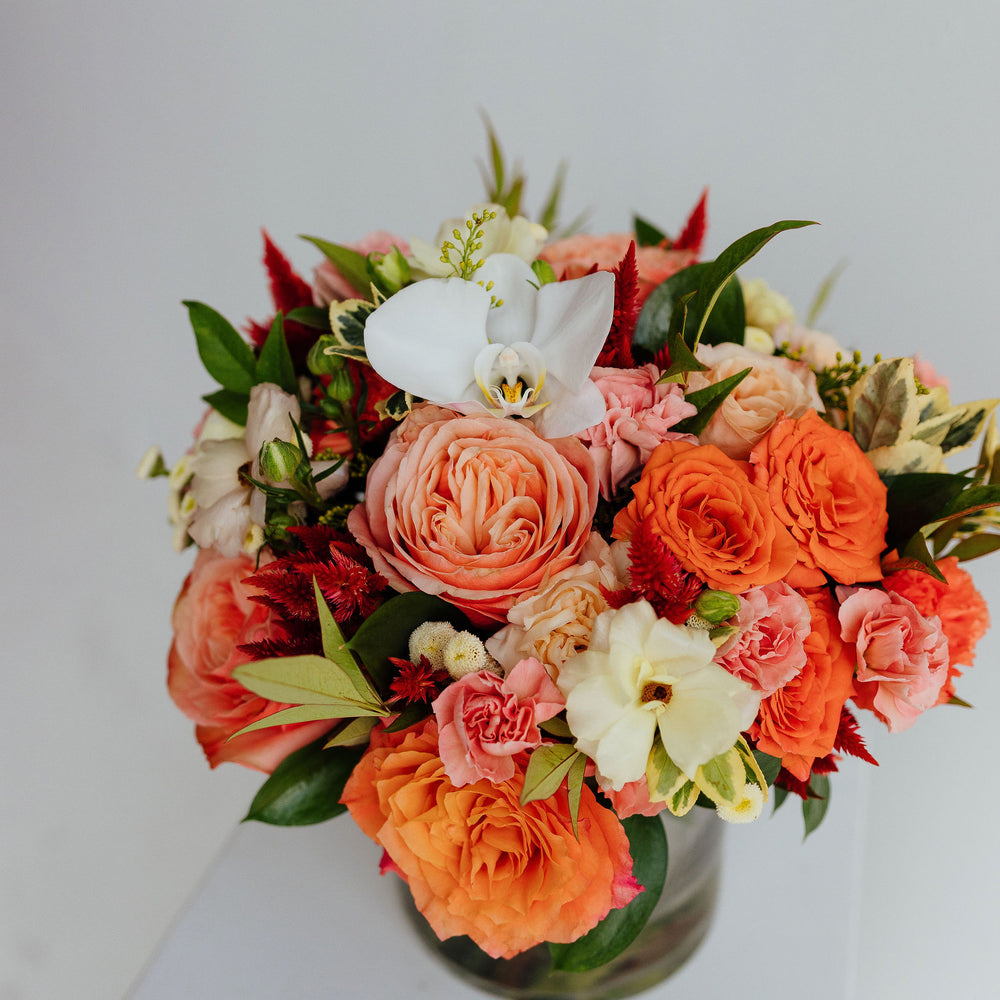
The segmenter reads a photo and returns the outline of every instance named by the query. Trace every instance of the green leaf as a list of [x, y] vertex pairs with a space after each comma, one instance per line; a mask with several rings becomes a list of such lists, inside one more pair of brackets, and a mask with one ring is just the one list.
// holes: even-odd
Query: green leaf
[[556, 716], [538, 724], [540, 729], [546, 733], [557, 738], [568, 739], [573, 739], [573, 734], [563, 716]]
[[695, 777], [699, 789], [715, 802], [736, 803], [742, 796], [746, 781], [746, 770], [737, 750], [732, 749], [715, 757], [698, 767]]
[[753, 370], [749, 367], [728, 378], [686, 395], [685, 400], [696, 406], [698, 413], [679, 422], [672, 427], [672, 431], [697, 435], [701, 434], [714, 414], [733, 390]]
[[395, 595], [369, 615], [347, 645], [360, 659], [382, 695], [387, 696], [390, 683], [396, 672], [388, 657], [409, 658], [409, 635], [420, 625], [427, 621], [449, 621], [460, 630], [468, 628], [468, 621], [453, 605], [435, 596], [418, 592], [410, 592]]
[[370, 716], [385, 716], [391, 714], [373, 693], [360, 697], [353, 678], [338, 664], [317, 655], [301, 655], [253, 661], [233, 668], [232, 676], [249, 690], [272, 701], [297, 705], [326, 705], [338, 708], [340, 717]]
[[959, 413], [942, 443], [942, 449], [945, 454], [966, 447], [980, 434], [997, 406], [998, 400], [990, 399], [965, 404], [955, 408]]
[[804, 839], [817, 829], [826, 814], [829, 805], [830, 787], [828, 775], [813, 774], [809, 786], [809, 797], [802, 802], [802, 811], [805, 824]]
[[280, 312], [274, 320], [256, 363], [256, 383], [268, 382], [277, 385], [287, 393], [295, 395], [298, 388], [294, 365], [286, 341], [282, 317]]
[[567, 777], [568, 803], [574, 835], [579, 841], [578, 818], [581, 797], [587, 763], [587, 757], [582, 753], [574, 759]]
[[215, 392], [202, 396], [202, 399], [223, 416], [241, 426], [246, 426], [248, 415], [249, 393], [237, 393], [223, 388]]
[[691, 372], [705, 371], [708, 367], [698, 361], [685, 342], [681, 333], [675, 331], [668, 335], [668, 348], [671, 365], [665, 370], [657, 381], [658, 383], [679, 382], [686, 383], [686, 375]]
[[364, 747], [347, 747], [325, 750], [321, 747], [327, 736], [323, 737], [291, 754], [280, 763], [257, 793], [244, 820], [252, 820], [280, 826], [308, 825], [324, 821], [345, 811], [346, 807], [339, 802], [345, 783], [364, 752]]
[[285, 313], [285, 321], [296, 322], [304, 326], [323, 331], [329, 331], [329, 310], [323, 307], [315, 306], [302, 306]]
[[644, 887], [644, 891], [625, 907], [612, 911], [594, 928], [584, 936], [569, 944], [548, 944], [555, 969], [567, 971], [586, 971], [607, 963], [632, 943], [646, 924], [662, 892], [668, 861], [668, 845], [662, 821], [657, 817], [637, 816], [623, 820], [622, 824], [628, 837], [633, 864], [633, 875]]
[[633, 229], [635, 234], [636, 242], [638, 247], [656, 246], [667, 240], [667, 235], [654, 225], [636, 214], [633, 218]]
[[768, 785], [773, 786], [781, 767], [781, 758], [771, 756], [755, 748], [751, 751]]
[[897, 475], [882, 475], [887, 488], [888, 528], [886, 538], [887, 547], [891, 549], [905, 545], [915, 533], [925, 526], [944, 519], [942, 512], [969, 484], [968, 477], [949, 473], [906, 473]]
[[946, 520], [956, 517], [966, 517], [973, 513], [991, 508], [1000, 505], [1000, 485], [982, 485], [970, 487], [948, 501], [942, 510], [939, 519]]
[[804, 324], [806, 328], [813, 329], [835, 285], [846, 266], [847, 261], [841, 261], [831, 271], [821, 284], [808, 310]]
[[551, 232], [558, 223], [559, 207], [567, 169], [565, 162], [560, 162], [558, 166], [548, 195], [540, 212], [539, 222], [543, 227]]
[[784, 803], [787, 799], [789, 793], [787, 789], [780, 786], [778, 786], [773, 789], [774, 799], [774, 806], [773, 811], [776, 812]]
[[339, 746], [366, 746], [369, 742], [371, 730], [378, 724], [378, 719], [371, 717], [359, 717], [351, 719], [346, 719], [338, 726], [324, 744], [324, 749]]
[[[697, 346], [706, 327], [708, 319], [726, 284], [739, 268], [751, 259], [775, 236], [781, 232], [817, 224], [810, 221], [784, 220], [754, 231], [736, 241], [724, 250], [709, 266], [709, 271], [690, 307], [690, 321], [695, 327], [694, 336], [686, 338], [693, 348]], [[738, 342], [742, 344], [743, 334], [742, 330]]]
[[328, 259], [361, 297], [369, 298], [370, 283], [366, 256], [345, 246], [330, 242], [317, 237], [302, 235], [301, 237], [316, 246]]
[[554, 271], [552, 267], [548, 262], [541, 259], [537, 259], [531, 263], [531, 267], [538, 281], [539, 287], [542, 285], [555, 282], [557, 279]]
[[255, 382], [256, 363], [252, 349], [229, 322], [211, 307], [197, 301], [184, 301], [195, 334], [198, 353], [208, 373], [224, 388], [236, 393], [248, 393]]
[[946, 581], [927, 545], [927, 540], [921, 532], [916, 532], [900, 551], [898, 560], [892, 565], [891, 569], [911, 569], [925, 572], [942, 582]]
[[385, 732], [396, 732], [404, 730], [428, 717], [430, 713], [430, 709], [428, 705], [419, 702], [409, 704], [390, 725], [386, 727]]
[[971, 709], [975, 707], [972, 704], [954, 695], [948, 699], [947, 704]]
[[877, 362], [852, 386], [847, 399], [848, 428], [859, 446], [864, 452], [909, 441], [917, 427], [920, 415], [919, 399], [914, 378], [913, 358], [906, 357]]
[[[688, 305], [687, 320], [684, 332], [684, 339], [692, 351], [697, 344], [692, 327], [696, 314], [692, 311], [701, 289], [712, 277], [714, 264], [710, 262], [690, 266], [676, 273], [656, 287], [643, 305], [633, 337], [633, 345], [652, 355], [658, 353], [667, 342], [670, 333], [679, 331], [683, 312], [680, 308], [685, 301]], [[742, 291], [737, 280], [724, 282], [713, 311], [703, 330], [703, 340], [709, 344], [731, 342], [742, 344], [745, 336], [746, 318]]]
[[293, 724], [325, 720], [334, 720], [339, 721], [342, 717], [337, 707], [329, 704], [309, 704], [294, 706], [271, 714], [256, 721], [244, 727], [229, 737], [226, 742], [237, 737], [250, 732], [279, 725]]
[[987, 532], [981, 532], [969, 536], [959, 542], [948, 551], [947, 555], [956, 557], [960, 561], [965, 561], [985, 555], [1000, 549], [1000, 535]]
[[537, 800], [547, 799], [556, 793], [579, 757], [585, 756], [571, 744], [554, 744], [540, 746], [533, 751], [529, 758], [519, 804], [524, 805]]
[[350, 680], [358, 694], [367, 699], [374, 697], [374, 693], [358, 666], [339, 627], [330, 610], [315, 577], [313, 577], [313, 587], [321, 633], [322, 648], [326, 658], [339, 666]]

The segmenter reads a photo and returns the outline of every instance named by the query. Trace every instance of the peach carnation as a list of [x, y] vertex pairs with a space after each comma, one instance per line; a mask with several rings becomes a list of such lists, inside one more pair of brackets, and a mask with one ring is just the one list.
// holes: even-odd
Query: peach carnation
[[289, 754], [330, 729], [331, 721], [270, 727], [249, 733], [227, 743], [231, 735], [260, 718], [288, 706], [268, 701], [248, 691], [231, 676], [233, 668], [252, 659], [236, 647], [268, 637], [272, 631], [270, 612], [250, 598], [261, 592], [244, 581], [255, 572], [255, 562], [244, 555], [228, 558], [213, 549], [201, 549], [177, 599], [172, 616], [174, 636], [168, 659], [168, 691], [179, 708], [196, 723], [196, 736], [212, 768], [227, 760], [269, 773]]
[[780, 758], [785, 769], [802, 781], [808, 781], [814, 761], [833, 752], [843, 706], [853, 691], [854, 658], [852, 649], [842, 641], [836, 603], [827, 589], [802, 592], [811, 612], [811, 631], [805, 642], [806, 660], [801, 670], [788, 682], [761, 702], [757, 720], [749, 731], [759, 750]]
[[973, 666], [977, 642], [985, 635], [990, 623], [988, 608], [985, 600], [975, 587], [970, 574], [960, 566], [957, 557], [948, 557], [937, 561], [938, 569], [945, 575], [946, 582], [939, 581], [923, 571], [907, 570], [892, 573], [883, 581], [886, 589], [911, 601], [924, 617], [938, 617], [948, 642], [949, 672], [938, 701], [946, 701], [954, 695], [954, 679], [961, 674], [958, 665]]
[[782, 579], [795, 563], [796, 543], [771, 511], [767, 493], [749, 480], [747, 463], [733, 461], [713, 445], [695, 445], [685, 441], [669, 441], [658, 446], [646, 464], [639, 482], [633, 488], [634, 499], [614, 519], [614, 538], [629, 538], [639, 522], [646, 522], [682, 564], [712, 588], [735, 593]]
[[[588, 274], [596, 264], [599, 270], [614, 271], [625, 255], [635, 235], [626, 233], [601, 235], [579, 234], [549, 244], [540, 251], [539, 257], [549, 263], [560, 280], [575, 278]], [[674, 250], [656, 246], [637, 247], [635, 252], [639, 281], [637, 304], [641, 306], [655, 287], [677, 272], [696, 263], [699, 258], [694, 250]]]
[[699, 436], [700, 443], [715, 445], [731, 458], [744, 460], [780, 417], [799, 417], [811, 408], [822, 409], [814, 374], [807, 364], [780, 357], [768, 357], [738, 344], [725, 343], [717, 345], [701, 345], [696, 352], [698, 360], [709, 367], [707, 372], [693, 372], [689, 377], [688, 391], [696, 391], [718, 383], [748, 368], [752, 369], [726, 398]]
[[397, 591], [416, 590], [441, 596], [462, 609], [477, 623], [502, 622], [519, 595], [537, 588], [547, 577], [575, 564], [588, 538], [597, 500], [596, 472], [584, 446], [574, 438], [542, 439], [527, 422], [488, 416], [461, 416], [439, 406], [423, 405], [414, 410], [392, 435], [383, 455], [371, 466], [364, 501], [351, 512], [347, 525], [371, 557], [376, 568]]
[[597, 469], [602, 495], [607, 499], [617, 492], [619, 485], [644, 463], [658, 444], [665, 440], [683, 439], [693, 441], [693, 437], [669, 431], [676, 423], [697, 413], [696, 407], [684, 400], [683, 388], [676, 384], [655, 384], [661, 373], [655, 365], [647, 364], [640, 368], [626, 369], [595, 367], [589, 376], [601, 392], [606, 404], [605, 415], [600, 422], [577, 435], [588, 447]]
[[854, 700], [860, 707], [871, 709], [893, 733], [909, 728], [922, 712], [938, 703], [941, 690], [948, 677], [948, 643], [937, 617], [925, 618], [910, 600], [877, 588], [859, 588], [837, 587], [837, 593], [841, 603], [839, 614], [842, 638], [856, 645], [857, 679]]
[[843, 585], [881, 579], [880, 555], [885, 546], [885, 533], [888, 521], [885, 485], [850, 434], [827, 425], [814, 410], [799, 418], [781, 420], [751, 454], [754, 482], [767, 491], [771, 508], [795, 538], [798, 548], [797, 565], [787, 580], [794, 586], [817, 586], [825, 583], [824, 572]]
[[594, 927], [609, 911], [627, 905], [642, 889], [633, 877], [627, 836], [614, 812], [601, 806], [587, 786], [582, 789], [579, 816], [580, 839], [574, 835], [565, 788], [543, 801], [519, 805], [524, 778], [520, 760], [513, 778], [496, 784], [483, 780], [457, 788], [449, 781], [438, 753], [438, 723], [433, 718], [400, 733], [374, 732], [370, 746], [346, 784], [341, 800], [364, 832], [386, 850], [390, 868], [406, 879], [417, 907], [441, 939], [465, 934], [492, 957], [509, 958], [542, 942], [570, 943]]

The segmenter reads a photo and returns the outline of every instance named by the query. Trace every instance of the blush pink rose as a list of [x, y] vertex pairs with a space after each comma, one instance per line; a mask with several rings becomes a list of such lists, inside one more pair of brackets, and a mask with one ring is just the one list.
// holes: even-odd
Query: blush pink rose
[[626, 782], [620, 790], [616, 790], [611, 787], [605, 788], [601, 785], [601, 792], [609, 800], [620, 819], [625, 819], [635, 815], [641, 815], [650, 817], [655, 816], [662, 812], [667, 806], [667, 800], [656, 802], [650, 800], [648, 780], [643, 777], [630, 782]]
[[675, 384], [655, 384], [661, 373], [655, 365], [649, 364], [633, 369], [595, 367], [589, 376], [605, 398], [606, 410], [602, 421], [576, 435], [587, 445], [597, 470], [602, 496], [609, 500], [622, 482], [645, 463], [657, 445], [666, 440], [682, 439], [696, 443], [694, 436], [669, 431], [675, 424], [697, 412], [694, 405], [685, 401], [682, 386]]
[[249, 733], [227, 742], [234, 732], [262, 717], [288, 706], [268, 701], [247, 690], [230, 676], [234, 667], [251, 659], [237, 648], [241, 644], [256, 641], [272, 634], [271, 612], [250, 598], [260, 592], [243, 581], [255, 572], [254, 561], [242, 555], [227, 559], [214, 549], [202, 549], [175, 603], [172, 619], [174, 638], [168, 658], [168, 691], [179, 708], [196, 723], [196, 736], [212, 768], [227, 760], [269, 773], [290, 753], [317, 738], [333, 724], [329, 721], [272, 727]]
[[[313, 274], [313, 296], [316, 306], [327, 307], [333, 302], [354, 298], [367, 292], [367, 289], [356, 289], [344, 276], [330, 260], [326, 259], [315, 268]], [[355, 243], [345, 245], [366, 256], [371, 253], [388, 253], [395, 244], [404, 256], [409, 255], [410, 249], [406, 241], [385, 231], [376, 231], [367, 235]]]
[[519, 752], [537, 747], [542, 739], [538, 724], [558, 714], [566, 706], [562, 694], [548, 676], [543, 665], [536, 659], [521, 660], [504, 679], [486, 671], [469, 674], [447, 687], [435, 700], [432, 706], [439, 728], [439, 752], [448, 778], [456, 788], [485, 778], [495, 783], [509, 780], [516, 773], [513, 758]]
[[[635, 236], [627, 233], [601, 235], [579, 234], [549, 244], [540, 251], [539, 257], [549, 263], [560, 280], [578, 278], [590, 272], [596, 263], [599, 270], [613, 271], [622, 260]], [[656, 246], [637, 247], [635, 251], [639, 282], [637, 304], [641, 306], [655, 287], [680, 270], [697, 263], [698, 255], [694, 250], [674, 250]]]
[[948, 677], [948, 643], [937, 617], [925, 618], [912, 602], [898, 595], [874, 588], [837, 587], [837, 595], [841, 603], [839, 614], [842, 639], [856, 645], [857, 665], [854, 700], [860, 707], [871, 709], [887, 726], [891, 733], [909, 728], [920, 714], [937, 703], [940, 692]]
[[802, 596], [782, 581], [749, 589], [739, 596], [740, 610], [730, 622], [741, 630], [719, 648], [714, 660], [735, 676], [745, 680], [766, 697], [780, 688], [800, 672], [807, 659], [805, 644], [812, 630], [810, 606]]
[[576, 563], [590, 533], [598, 496], [596, 473], [587, 450], [576, 438], [542, 439], [527, 422], [484, 415], [462, 416], [444, 408], [426, 404], [417, 407], [395, 431], [385, 450], [369, 471], [365, 500], [350, 513], [347, 525], [372, 559], [376, 570], [398, 591], [416, 590], [438, 595], [462, 609], [477, 624], [503, 622], [518, 596], [538, 587], [549, 576]]
[[737, 344], [724, 343], [717, 345], [701, 345], [696, 352], [697, 360], [709, 367], [707, 372], [693, 372], [689, 377], [688, 392], [696, 391], [718, 383], [749, 367], [751, 371], [726, 398], [699, 437], [700, 444], [713, 444], [732, 459], [746, 460], [755, 444], [762, 439], [782, 415], [792, 419], [802, 416], [810, 409], [823, 410], [823, 405], [817, 391], [815, 375], [806, 363], [779, 357], [769, 357]]

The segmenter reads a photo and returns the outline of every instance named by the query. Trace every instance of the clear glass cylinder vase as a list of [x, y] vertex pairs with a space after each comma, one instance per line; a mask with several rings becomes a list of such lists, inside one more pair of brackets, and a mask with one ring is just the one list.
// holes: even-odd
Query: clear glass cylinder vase
[[511, 959], [491, 959], [466, 936], [440, 940], [414, 906], [406, 885], [402, 886], [405, 904], [418, 933], [429, 949], [459, 977], [488, 992], [518, 1000], [608, 1000], [632, 996], [664, 980], [687, 961], [707, 934], [714, 914], [721, 871], [723, 823], [711, 809], [696, 808], [682, 818], [662, 813], [668, 844], [668, 870], [662, 894], [645, 928], [628, 948], [606, 965], [584, 972], [553, 971], [547, 945], [539, 945]]

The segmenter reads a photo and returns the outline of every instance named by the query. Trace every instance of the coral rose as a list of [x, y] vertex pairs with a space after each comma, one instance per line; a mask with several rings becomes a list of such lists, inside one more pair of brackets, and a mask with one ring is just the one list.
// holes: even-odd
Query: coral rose
[[595, 926], [609, 911], [626, 905], [642, 890], [633, 877], [627, 836], [614, 812], [598, 804], [591, 790], [584, 785], [579, 809], [579, 839], [574, 835], [565, 788], [550, 799], [519, 805], [524, 773], [519, 765], [512, 779], [496, 784], [483, 780], [457, 789], [447, 777], [438, 753], [437, 722], [432, 718], [399, 734], [375, 730], [370, 747], [348, 780], [341, 800], [364, 832], [386, 850], [391, 867], [407, 881], [416, 905], [440, 939], [465, 934], [491, 956], [509, 958], [542, 942], [570, 943]]
[[811, 632], [805, 641], [806, 661], [802, 669], [787, 683], [761, 702], [757, 720], [749, 731], [759, 750], [780, 758], [785, 769], [802, 781], [808, 781], [814, 760], [832, 752], [838, 731], [842, 707], [853, 692], [854, 650], [842, 641], [836, 603], [827, 589], [802, 592], [811, 612]]
[[640, 521], [646, 522], [682, 564], [712, 588], [735, 593], [782, 579], [796, 561], [796, 543], [771, 511], [766, 492], [749, 481], [747, 464], [731, 460], [716, 447], [675, 441], [659, 444], [646, 464], [639, 482], [633, 488], [634, 499], [614, 519], [614, 538], [628, 538]]
[[837, 594], [841, 602], [839, 614], [842, 638], [855, 644], [857, 663], [856, 693], [853, 700], [861, 707], [871, 709], [887, 726], [891, 733], [908, 729], [922, 712], [938, 703], [941, 690], [948, 677], [948, 643], [937, 617], [925, 618], [907, 598], [880, 589], [837, 587]]
[[886, 589], [910, 600], [924, 617], [938, 617], [948, 642], [949, 664], [948, 678], [942, 688], [938, 703], [946, 701], [954, 695], [954, 679], [961, 674], [958, 665], [973, 666], [976, 645], [989, 628], [990, 619], [986, 601], [974, 586], [971, 575], [959, 565], [957, 558], [948, 557], [937, 561], [937, 567], [945, 577], [946, 582], [938, 581], [927, 573], [914, 570], [904, 570], [889, 574], [883, 583]]
[[[614, 234], [600, 235], [578, 234], [549, 244], [540, 251], [539, 257], [549, 263], [560, 280], [576, 278], [591, 272], [596, 263], [599, 270], [614, 271], [624, 257], [630, 244], [636, 237], [632, 234]], [[677, 272], [696, 263], [698, 259], [696, 251], [690, 249], [674, 250], [656, 246], [637, 246], [635, 256], [639, 282], [636, 304], [641, 306], [655, 287]]]
[[795, 538], [798, 548], [797, 565], [787, 580], [796, 587], [824, 585], [824, 572], [843, 585], [881, 579], [880, 555], [885, 546], [885, 533], [887, 525], [886, 487], [851, 435], [826, 424], [814, 410], [800, 418], [781, 420], [751, 454], [754, 482], [767, 491], [772, 510]]
[[740, 345], [725, 343], [714, 346], [702, 344], [696, 352], [697, 359], [708, 367], [708, 371], [690, 373], [688, 391], [700, 390], [720, 382], [748, 368], [752, 369], [725, 399], [698, 438], [702, 444], [714, 444], [732, 458], [743, 460], [780, 417], [799, 417], [811, 408], [822, 409], [822, 404], [816, 386], [815, 376], [807, 364], [780, 357], [768, 357]]
[[258, 719], [288, 706], [268, 701], [248, 691], [230, 676], [234, 667], [252, 659], [237, 648], [241, 644], [267, 638], [271, 633], [270, 612], [250, 598], [260, 592], [243, 581], [254, 573], [255, 562], [244, 555], [228, 558], [213, 549], [202, 549], [175, 603], [172, 619], [174, 638], [168, 658], [168, 691], [179, 708], [196, 723], [196, 736], [212, 768], [227, 760], [269, 773], [291, 752], [305, 745], [330, 728], [331, 721], [269, 727], [226, 741], [234, 733]]
[[600, 422], [576, 435], [587, 445], [596, 466], [603, 496], [608, 500], [618, 489], [619, 485], [647, 460], [655, 447], [664, 440], [684, 439], [694, 442], [694, 437], [669, 431], [673, 425], [697, 412], [696, 408], [685, 400], [682, 388], [676, 384], [656, 384], [661, 372], [655, 365], [647, 364], [640, 368], [630, 369], [595, 367], [589, 377], [600, 390], [606, 405], [605, 415]]
[[509, 780], [515, 774], [514, 756], [523, 751], [537, 747], [542, 739], [538, 724], [553, 717], [564, 708], [564, 697], [548, 676], [543, 665], [536, 659], [521, 660], [503, 679], [488, 671], [470, 673], [451, 684], [434, 700], [432, 707], [439, 726], [440, 754], [449, 780], [457, 787], [485, 778], [493, 782]]
[[398, 591], [416, 590], [441, 596], [463, 610], [475, 623], [502, 622], [518, 596], [539, 586], [546, 577], [575, 564], [589, 536], [598, 494], [595, 468], [584, 446], [574, 438], [543, 440], [527, 422], [488, 416], [461, 416], [439, 406], [421, 405], [401, 424], [369, 472], [365, 500], [349, 515], [348, 526], [370, 555], [378, 572]]

